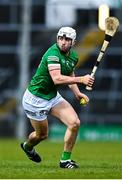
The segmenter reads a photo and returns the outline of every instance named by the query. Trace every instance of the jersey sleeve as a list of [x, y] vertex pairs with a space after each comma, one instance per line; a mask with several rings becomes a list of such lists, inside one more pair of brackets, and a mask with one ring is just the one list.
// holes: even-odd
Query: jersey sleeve
[[60, 68], [60, 63], [59, 56], [57, 52], [54, 51], [50, 53], [47, 57], [47, 61], [48, 67], [53, 67]]
[[47, 61], [48, 65], [51, 64], [59, 64], [59, 57], [55, 55], [50, 55], [47, 57]]

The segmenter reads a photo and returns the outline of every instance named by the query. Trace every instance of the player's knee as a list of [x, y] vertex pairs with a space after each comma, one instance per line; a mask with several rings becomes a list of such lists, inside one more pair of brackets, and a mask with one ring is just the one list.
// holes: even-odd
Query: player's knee
[[70, 129], [76, 131], [74, 130], [78, 130], [80, 126], [80, 120], [78, 119], [74, 120], [76, 121], [72, 121], [72, 123], [70, 125]]

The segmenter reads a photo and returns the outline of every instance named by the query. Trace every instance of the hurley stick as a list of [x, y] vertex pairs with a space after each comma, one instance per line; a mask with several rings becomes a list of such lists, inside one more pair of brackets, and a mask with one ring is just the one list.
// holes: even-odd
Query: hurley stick
[[[102, 59], [111, 40], [113, 36], [114, 36], [118, 29], [119, 25], [119, 20], [115, 17], [108, 17], [107, 19], [106, 17], [105, 24], [105, 38], [102, 45], [101, 49], [95, 64], [92, 70], [91, 75], [93, 77], [94, 77], [97, 69], [100, 63], [100, 62]], [[86, 86], [87, 91], [88, 90], [92, 90], [92, 87]]]

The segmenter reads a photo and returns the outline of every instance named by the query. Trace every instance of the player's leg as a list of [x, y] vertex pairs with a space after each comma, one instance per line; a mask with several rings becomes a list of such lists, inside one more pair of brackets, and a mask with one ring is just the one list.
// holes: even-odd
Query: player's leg
[[41, 141], [47, 138], [48, 136], [48, 123], [47, 119], [42, 121], [38, 121], [30, 119], [32, 120], [30, 120], [32, 127], [33, 127], [35, 131], [32, 132], [29, 136], [28, 140], [28, 144], [31, 148], [32, 147], [36, 145]]
[[[34, 129], [34, 130], [29, 136], [27, 141], [21, 144], [22, 149], [24, 150], [26, 154], [29, 158], [30, 159], [36, 162], [40, 162], [41, 160], [40, 156], [35, 152], [34, 147], [36, 145], [42, 140], [46, 138], [47, 138], [48, 134], [48, 126], [47, 115], [49, 110], [48, 107], [48, 101], [45, 100], [41, 98], [35, 96], [27, 90], [26, 90], [24, 94], [22, 102], [23, 106], [24, 109], [27, 116], [30, 120], [31, 124]], [[45, 106], [45, 110], [44, 108]]]
[[38, 153], [35, 151], [34, 146], [35, 146], [41, 141], [47, 138], [48, 134], [48, 122], [47, 120], [39, 121], [31, 119], [30, 120], [31, 124], [34, 129], [35, 130], [31, 133], [30, 134], [27, 141], [23, 143], [21, 143], [21, 146], [24, 151], [29, 158], [30, 159], [36, 162], [40, 162], [41, 160], [41, 159]]
[[80, 125], [80, 121], [75, 111], [71, 105], [65, 100], [61, 102], [57, 104], [57, 105], [52, 108], [51, 113], [53, 115], [60, 119], [67, 127], [67, 129], [64, 138], [64, 151], [62, 155], [61, 160], [60, 167], [67, 168], [74, 168], [78, 167], [73, 160], [71, 163], [70, 159], [72, 150], [73, 150], [74, 144], [75, 144], [78, 131]]
[[72, 151], [74, 145], [76, 140], [78, 130], [80, 125], [80, 121], [76, 113], [71, 105], [66, 101], [63, 101], [61, 102], [54, 107], [52, 108], [51, 113], [53, 115], [60, 119], [67, 127], [67, 128], [64, 139], [64, 151]]

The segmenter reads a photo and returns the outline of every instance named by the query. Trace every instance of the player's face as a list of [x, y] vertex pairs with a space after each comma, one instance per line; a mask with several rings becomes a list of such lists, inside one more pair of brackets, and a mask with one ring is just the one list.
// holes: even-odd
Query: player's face
[[57, 43], [61, 51], [62, 51], [67, 53], [70, 49], [72, 45], [72, 40], [71, 39], [64, 36], [62, 37], [59, 36], [57, 39]]

